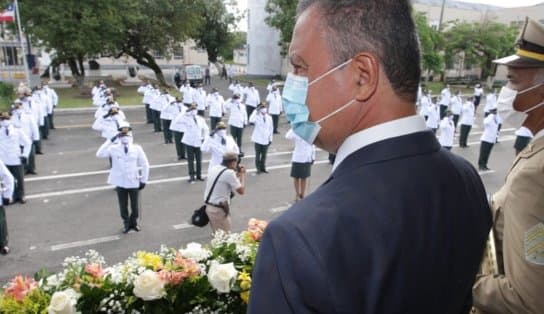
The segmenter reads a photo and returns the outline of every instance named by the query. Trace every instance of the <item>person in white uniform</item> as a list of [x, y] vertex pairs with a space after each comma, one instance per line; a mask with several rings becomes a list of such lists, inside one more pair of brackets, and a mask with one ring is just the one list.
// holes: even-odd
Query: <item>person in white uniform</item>
[[[139, 193], [145, 186], [149, 177], [149, 164], [146, 155], [141, 146], [133, 143], [130, 125], [126, 122], [120, 125], [119, 133], [112, 138], [105, 141], [97, 151], [96, 156], [99, 158], [111, 158], [112, 162], [112, 166], [108, 178], [108, 184], [116, 186], [121, 218], [124, 226], [123, 233], [128, 233], [131, 229], [138, 232], [141, 229], [138, 223], [139, 211]], [[130, 198], [130, 214], [128, 208], [128, 202]]]
[[58, 103], [58, 96], [55, 90], [49, 87], [48, 83], [49, 82], [45, 81], [42, 84], [42, 89], [45, 96], [49, 98], [50, 102], [49, 103], [50, 107], [48, 107], [47, 117], [50, 129], [55, 129], [54, 122], [54, 109], [57, 107]]
[[273, 138], [273, 124], [271, 116], [267, 113], [267, 106], [265, 103], [261, 103], [249, 118], [249, 122], [255, 125], [252, 135], [251, 140], [254, 144], [255, 150], [255, 162], [257, 174], [264, 173], [269, 173], [266, 169], [266, 162], [268, 149], [272, 142]]
[[481, 144], [479, 158], [478, 162], [479, 170], [484, 171], [490, 170], [488, 167], [488, 162], [491, 151], [493, 147], [497, 140], [499, 122], [496, 114], [498, 109], [490, 109], [488, 116], [484, 120], [484, 129], [483, 133], [481, 137]]
[[194, 91], [193, 96], [193, 100], [197, 105], [197, 114], [202, 117], [204, 117], [207, 106], [207, 101], [206, 103], [207, 98], [207, 94], [205, 90], [203, 89], [203, 85], [200, 83]]
[[461, 148], [465, 148], [469, 146], [467, 142], [468, 136], [474, 123], [475, 113], [475, 109], [472, 97], [469, 97], [462, 106], [460, 124], [460, 131], [459, 144]]
[[32, 142], [30, 151], [29, 156], [27, 162], [25, 166], [25, 174], [36, 174], [35, 155], [35, 143], [39, 141], [40, 137], [39, 130], [36, 122], [33, 116], [25, 111], [20, 101], [16, 101], [13, 105], [12, 116], [11, 120], [13, 125], [21, 130]]
[[455, 128], [456, 130], [458, 124], [462, 109], [463, 101], [459, 91], [456, 91], [455, 95], [451, 97], [450, 107], [453, 115], [453, 120]]
[[177, 109], [177, 112], [170, 125], [170, 129], [172, 132], [175, 145], [176, 148], [177, 160], [181, 160], [186, 158], [186, 152], [185, 145], [181, 142], [183, 135], [185, 131], [184, 124], [182, 123], [183, 117], [186, 111], [186, 108], [183, 103], [181, 97], [176, 97], [175, 105]]
[[192, 104], [184, 115], [181, 122], [184, 126], [184, 134], [181, 142], [186, 146], [189, 175], [189, 182], [192, 183], [196, 180], [203, 181], [201, 170], [202, 157], [200, 148], [205, 138], [209, 133], [209, 129], [203, 117], [197, 115], [197, 108], [196, 104]]
[[286, 138], [294, 143], [294, 148], [292, 156], [292, 164], [290, 176], [293, 178], [296, 195], [294, 200], [297, 201], [304, 198], [306, 193], [307, 181], [311, 174], [311, 167], [315, 159], [315, 146], [306, 142], [300, 137], [294, 133], [291, 128], [285, 135]]
[[179, 111], [175, 103], [176, 99], [172, 96], [166, 90], [166, 94], [162, 95], [161, 98], [162, 102], [162, 106], [160, 112], [160, 117], [162, 124], [162, 128], [164, 140], [164, 143], [167, 144], [173, 143], [172, 137], [173, 137], [170, 127], [172, 121], [175, 117]]
[[179, 90], [182, 94], [184, 104], [187, 108], [191, 106], [194, 102], [193, 93], [194, 95], [194, 89], [191, 85], [189, 81], [186, 81], [185, 84], [180, 87]]
[[496, 92], [494, 91], [492, 91], [486, 95], [486, 102], [484, 108], [484, 117], [486, 117], [491, 109], [497, 108], [497, 101]]
[[440, 132], [439, 137], [439, 142], [445, 149], [449, 150], [453, 147], [455, 128], [453, 120], [453, 115], [451, 111], [447, 110], [445, 114], [445, 117], [441, 120], [439, 128]]
[[215, 129], [218, 122], [220, 122], [225, 112], [224, 107], [225, 101], [223, 97], [218, 92], [217, 88], [213, 88], [211, 93], [207, 96], [207, 106], [209, 107], [210, 127], [211, 129]]
[[246, 107], [247, 114], [248, 118], [260, 103], [261, 101], [259, 92], [255, 87], [253, 83], [254, 82], [249, 82], [248, 86], [244, 90], [244, 103]]
[[282, 97], [279, 89], [277, 86], [273, 86], [269, 95], [267, 96], [266, 101], [268, 104], [268, 112], [271, 116], [273, 121], [273, 128], [274, 134], [279, 134], [278, 127], [279, 117], [283, 110]]
[[2, 112], [0, 115], [0, 160], [4, 163], [15, 179], [16, 182], [12, 198], [14, 202], [18, 202], [22, 204], [26, 203], [24, 183], [24, 166], [28, 159], [30, 152], [32, 143], [22, 130], [13, 126], [10, 120], [10, 112]]
[[440, 113], [440, 119], [443, 119], [445, 116], [445, 114], [449, 107], [451, 98], [451, 93], [449, 84], [447, 84], [445, 88], [441, 90], [440, 109], [439, 107]]
[[14, 177], [7, 168], [1, 160], [0, 162], [0, 179], [2, 182], [3, 189], [1, 191], [2, 196], [0, 199], [0, 254], [5, 255], [9, 253], [8, 240], [9, 240], [8, 233], [7, 220], [4, 206], [9, 204], [12, 201], [12, 197], [14, 188]]
[[428, 105], [426, 125], [432, 132], [436, 134], [437, 129], [439, 125], [440, 119], [440, 115], [438, 106], [436, 103], [436, 99], [429, 101]]
[[241, 103], [239, 94], [235, 94], [233, 97], [226, 102], [224, 107], [225, 111], [229, 112], [229, 117], [228, 124], [230, 127], [230, 133], [236, 141], [238, 146], [240, 149], [240, 154], [243, 155], [242, 143], [242, 139], [244, 127], [248, 124], [248, 119], [247, 112], [243, 103]]
[[227, 134], [227, 125], [223, 122], [219, 122], [216, 127], [216, 128], [204, 141], [201, 148], [202, 152], [210, 153], [211, 155], [208, 168], [208, 174], [212, 167], [216, 166], [221, 164], [223, 156], [226, 152], [231, 152], [239, 154], [239, 148], [234, 140], [231, 136]]

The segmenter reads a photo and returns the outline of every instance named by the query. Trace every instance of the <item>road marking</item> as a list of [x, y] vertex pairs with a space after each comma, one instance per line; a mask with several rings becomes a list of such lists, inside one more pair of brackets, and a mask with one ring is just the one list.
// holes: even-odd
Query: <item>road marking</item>
[[[26, 199], [35, 199], [69, 195], [86, 193], [95, 192], [114, 189], [114, 186], [108, 185], [100, 186], [89, 188], [76, 189], [53, 192], [40, 193], [31, 195], [27, 195]], [[185, 177], [180, 177], [163, 179], [148, 181], [147, 185], [150, 185], [176, 182], [188, 180], [190, 176], [183, 176]], [[274, 170], [288, 168], [292, 166], [291, 163], [268, 167], [268, 170]], [[330, 162], [327, 160], [323, 160], [321, 161], [317, 161], [313, 164], [325, 164]], [[246, 170], [249, 173], [256, 172], [255, 168]]]
[[[110, 170], [99, 170], [97, 171], [93, 171], [73, 173], [45, 176], [40, 176], [29, 178], [25, 178], [25, 182], [29, 182], [49, 180], [54, 180], [86, 176], [105, 174], [109, 174]], [[170, 163], [154, 165], [150, 166], [150, 169], [155, 169], [187, 165], [187, 162], [179, 162], [175, 163]], [[281, 152], [269, 153], [268, 156], [279, 156], [283, 155], [292, 154], [292, 151], [285, 151]], [[247, 155], [242, 158], [255, 158], [255, 155]], [[202, 163], [209, 163], [210, 159], [202, 160]]]
[[[76, 124], [72, 125], [58, 126], [54, 127], [57, 129], [66, 129], [85, 128], [92, 128], [92, 124]], [[129, 124], [134, 125], [142, 125], [147, 123], [143, 121], [138, 121], [136, 122], [132, 122]]]
[[110, 236], [92, 239], [88, 240], [65, 243], [51, 246], [51, 251], [57, 251], [72, 248], [86, 246], [94, 245], [96, 244], [115, 241], [120, 239], [122, 238], [118, 235], [114, 235], [116, 236]]
[[[512, 141], [516, 139], [516, 136], [512, 136], [511, 135], [507, 136], [499, 137], [499, 142], [505, 142]], [[473, 145], [478, 145], [482, 142], [480, 141], [475, 141], [473, 142], [469, 142], [466, 144]], [[454, 144], [453, 148], [454, 147], [459, 147], [459, 144]]]
[[[498, 132], [502, 133], [503, 132], [509, 132], [518, 130], [515, 128], [504, 128], [506, 129], [502, 129]], [[472, 135], [478, 135], [483, 133], [483, 131], [478, 131], [474, 132], [470, 132], [469, 135], [469, 136]], [[459, 132], [458, 134], [460, 134]]]
[[288, 206], [283, 206], [270, 209], [270, 212], [275, 213], [279, 213], [285, 211], [289, 208], [290, 208], [291, 204], [286, 205]]
[[183, 224], [173, 225], [174, 230], [175, 229], [176, 230], [187, 229], [191, 228], [196, 227], [196, 226], [186, 223], [181, 223]]

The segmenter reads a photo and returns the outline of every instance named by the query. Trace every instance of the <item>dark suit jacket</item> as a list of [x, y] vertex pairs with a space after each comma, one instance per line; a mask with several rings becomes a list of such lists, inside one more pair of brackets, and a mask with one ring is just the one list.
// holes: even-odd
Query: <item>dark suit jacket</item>
[[249, 313], [365, 313], [369, 314], [408, 313], [468, 313], [471, 301], [471, 288], [481, 260], [484, 247], [491, 225], [491, 215], [484, 188], [478, 174], [467, 161], [442, 149], [432, 133], [425, 131], [381, 141], [362, 148], [346, 158], [323, 185], [305, 199], [297, 203], [284, 214], [270, 223], [265, 232], [257, 257], [249, 306]]

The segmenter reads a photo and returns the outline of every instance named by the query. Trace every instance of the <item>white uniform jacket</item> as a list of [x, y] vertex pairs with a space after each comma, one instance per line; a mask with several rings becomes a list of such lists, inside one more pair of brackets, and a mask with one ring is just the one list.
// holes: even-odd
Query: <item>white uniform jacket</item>
[[193, 100], [197, 105], [197, 110], [206, 110], [206, 105], [207, 107], [206, 100], [206, 95], [207, 97], [206, 91], [205, 91], [201, 88], [197, 88], [199, 89], [195, 89], [193, 93]]
[[96, 154], [97, 158], [111, 158], [112, 162], [112, 166], [108, 178], [108, 184], [124, 188], [139, 188], [140, 182], [147, 183], [149, 176], [149, 165], [148, 160], [141, 146], [136, 144], [131, 143], [126, 146], [128, 149], [125, 154], [125, 145], [119, 142], [114, 144], [109, 139], [101, 145]]
[[256, 110], [251, 114], [249, 121], [250, 123], [254, 123], [255, 126], [251, 137], [251, 141], [258, 144], [263, 145], [268, 145], [272, 143], [273, 137], [273, 124], [272, 117], [268, 114], [263, 114]]
[[180, 106], [178, 105], [179, 114], [178, 112], [170, 124], [170, 130], [177, 132], [184, 133], [185, 131], [185, 126], [183, 120], [185, 118], [183, 118], [186, 113], [186, 107], [183, 105]]
[[40, 135], [39, 131], [38, 126], [33, 116], [25, 112], [21, 109], [22, 110], [14, 110], [11, 120], [13, 125], [23, 131], [24, 134], [32, 141], [40, 141]]
[[451, 98], [451, 105], [450, 109], [454, 115], [459, 115], [461, 114], [462, 106], [462, 101], [461, 97], [456, 95]]
[[232, 101], [232, 99], [228, 99], [230, 100], [225, 103], [225, 110], [229, 112], [229, 117], [228, 124], [235, 127], [239, 128], [243, 128], [248, 122], [247, 112], [244, 104], [237, 102]]
[[484, 130], [483, 132], [480, 140], [484, 142], [493, 143], [493, 144], [496, 142], [498, 133], [498, 128], [499, 122], [497, 116], [494, 114], [489, 114], [484, 120]]
[[194, 147], [201, 147], [202, 143], [205, 138], [209, 133], [209, 128], [203, 118], [197, 115], [193, 115], [187, 112], [183, 117], [181, 121], [184, 126], [185, 131], [181, 141], [183, 144]]
[[248, 87], [244, 90], [245, 98], [245, 104], [246, 106], [250, 106], [255, 108], [261, 102], [259, 92], [255, 87]]
[[183, 85], [180, 87], [180, 91], [183, 95], [183, 103], [186, 104], [191, 104], [195, 101], [194, 100], [193, 94], [195, 89], [188, 85]]
[[223, 97], [217, 92], [208, 95], [207, 100], [207, 105], [209, 108], [209, 116], [212, 117], [216, 117], [220, 118], [222, 117], [225, 110], [224, 109], [224, 104], [225, 102]]
[[283, 111], [282, 98], [280, 92], [276, 90], [276, 91], [271, 93], [267, 96], [266, 101], [268, 104], [268, 113], [272, 115], [278, 115]]
[[453, 121], [447, 117], [444, 117], [440, 123], [439, 130], [440, 130], [439, 141], [441, 145], [442, 146], [447, 147], [451, 147], [453, 146], [454, 138], [455, 127]]
[[239, 148], [233, 138], [229, 135], [225, 136], [224, 142], [219, 134], [216, 133], [211, 136], [207, 136], [203, 143], [201, 147], [201, 151], [212, 154], [209, 162], [208, 173], [213, 166], [221, 165], [224, 153], [231, 152], [239, 154]]
[[[11, 200], [13, 195], [14, 187], [14, 178], [10, 171], [7, 168], [1, 160], [0, 162], [0, 179], [2, 183], [3, 188], [1, 192], [2, 193], [2, 197]], [[4, 199], [0, 198], [0, 206], [3, 206], [3, 200]]]
[[463, 125], [468, 125], [472, 126], [474, 124], [475, 110], [474, 104], [472, 101], [468, 101], [463, 104], [461, 113], [461, 117], [459, 123]]
[[311, 162], [315, 160], [315, 155], [316, 151], [314, 145], [308, 143], [290, 129], [286, 134], [285, 138], [291, 141], [295, 144], [292, 156], [292, 162], [302, 163], [306, 163]]
[[[17, 128], [10, 124], [8, 127], [0, 127], [0, 160], [6, 165], [13, 166], [21, 164], [21, 157], [28, 157], [30, 153], [32, 143], [29, 138], [25, 135], [23, 131]], [[21, 147], [23, 148], [21, 153]]]
[[439, 107], [431, 102], [429, 106], [428, 107], [426, 126], [429, 128], [434, 129], [438, 128], [438, 126], [440, 119]]

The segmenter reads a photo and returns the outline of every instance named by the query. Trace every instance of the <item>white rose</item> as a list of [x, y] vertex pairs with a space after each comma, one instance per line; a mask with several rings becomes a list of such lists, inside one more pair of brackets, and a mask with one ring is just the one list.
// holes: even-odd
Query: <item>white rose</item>
[[233, 263], [223, 264], [219, 264], [214, 261], [212, 263], [208, 273], [208, 279], [210, 283], [218, 292], [222, 293], [226, 293], [230, 292], [231, 285], [233, 281], [236, 277], [237, 273]]
[[181, 249], [180, 252], [183, 257], [191, 259], [197, 262], [201, 261], [207, 258], [212, 254], [209, 250], [202, 248], [202, 244], [192, 242], [187, 245], [186, 249]]
[[165, 282], [161, 280], [157, 273], [151, 270], [146, 270], [134, 279], [134, 286], [133, 293], [138, 297], [146, 301], [154, 300], [159, 299], [166, 295], [165, 286]]
[[64, 290], [66, 291], [55, 292], [52, 297], [48, 309], [48, 314], [76, 314], [76, 304], [77, 302], [74, 297], [75, 295], [70, 291]]

